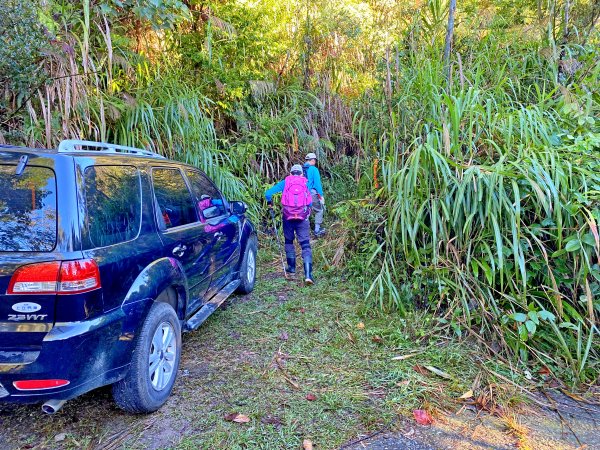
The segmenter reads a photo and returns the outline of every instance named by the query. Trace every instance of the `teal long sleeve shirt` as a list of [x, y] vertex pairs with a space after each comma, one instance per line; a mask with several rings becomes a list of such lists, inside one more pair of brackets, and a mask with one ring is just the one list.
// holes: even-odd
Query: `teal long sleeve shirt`
[[283, 192], [285, 185], [285, 180], [281, 180], [265, 192], [265, 197], [267, 201], [271, 201], [274, 194]]
[[305, 172], [308, 180], [307, 186], [308, 185], [309, 190], [314, 189], [320, 196], [324, 196], [321, 181], [320, 173], [317, 167], [306, 163], [304, 165]]

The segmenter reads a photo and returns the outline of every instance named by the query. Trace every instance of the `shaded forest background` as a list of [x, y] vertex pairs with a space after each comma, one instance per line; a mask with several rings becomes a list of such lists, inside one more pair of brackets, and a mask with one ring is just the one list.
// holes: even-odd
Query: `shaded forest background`
[[[223, 0], [219, 1], [139, 0], [4, 0], [0, 6], [0, 142], [52, 148], [65, 138], [97, 140], [147, 148], [202, 168], [217, 181], [229, 198], [246, 200], [256, 221], [261, 221], [263, 189], [309, 152], [316, 152], [325, 181], [329, 221], [335, 221], [331, 254], [320, 254], [322, 268], [348, 271], [364, 290], [366, 307], [409, 314], [416, 308], [427, 309], [434, 318], [434, 331], [458, 338], [476, 338], [491, 355], [525, 367], [548, 370], [573, 383], [597, 383], [600, 301], [600, 71], [599, 2], [592, 0], [457, 0], [452, 40], [447, 40], [450, 4], [441, 0], [334, 0], [327, 2], [311, 0]], [[445, 43], [452, 44], [444, 58]]]

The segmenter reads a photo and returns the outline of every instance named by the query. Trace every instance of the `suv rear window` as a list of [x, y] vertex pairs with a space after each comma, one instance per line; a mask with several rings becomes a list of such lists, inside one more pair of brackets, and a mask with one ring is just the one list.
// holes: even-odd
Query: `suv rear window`
[[55, 174], [53, 170], [43, 167], [27, 166], [21, 175], [16, 175], [16, 165], [0, 165], [0, 252], [15, 252], [19, 251], [32, 252], [48, 252], [54, 249], [57, 235], [56, 188]]
[[102, 247], [134, 239], [139, 233], [141, 221], [141, 188], [139, 171], [135, 167], [129, 166], [92, 166], [85, 169], [84, 176], [86, 215], [86, 223], [88, 238], [85, 247], [89, 248]]

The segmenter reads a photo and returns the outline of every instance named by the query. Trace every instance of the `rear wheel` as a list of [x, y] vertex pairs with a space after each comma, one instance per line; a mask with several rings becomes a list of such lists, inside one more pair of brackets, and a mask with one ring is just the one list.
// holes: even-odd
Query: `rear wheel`
[[141, 329], [133, 354], [130, 371], [124, 379], [113, 385], [113, 397], [118, 406], [126, 411], [133, 413], [148, 413], [156, 411], [165, 403], [171, 392], [177, 376], [181, 352], [181, 330], [179, 320], [174, 310], [168, 303], [154, 303]]
[[253, 291], [256, 279], [257, 269], [257, 263], [256, 259], [257, 253], [257, 246], [255, 238], [251, 238], [248, 242], [240, 268], [240, 284], [236, 291], [238, 293], [247, 294]]

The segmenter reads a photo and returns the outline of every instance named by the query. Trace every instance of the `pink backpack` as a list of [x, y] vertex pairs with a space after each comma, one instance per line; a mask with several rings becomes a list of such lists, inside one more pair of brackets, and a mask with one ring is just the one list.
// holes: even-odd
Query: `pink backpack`
[[286, 220], [305, 220], [310, 214], [311, 195], [307, 185], [307, 178], [300, 175], [288, 175], [285, 180], [285, 184], [281, 200], [283, 207], [283, 218]]

